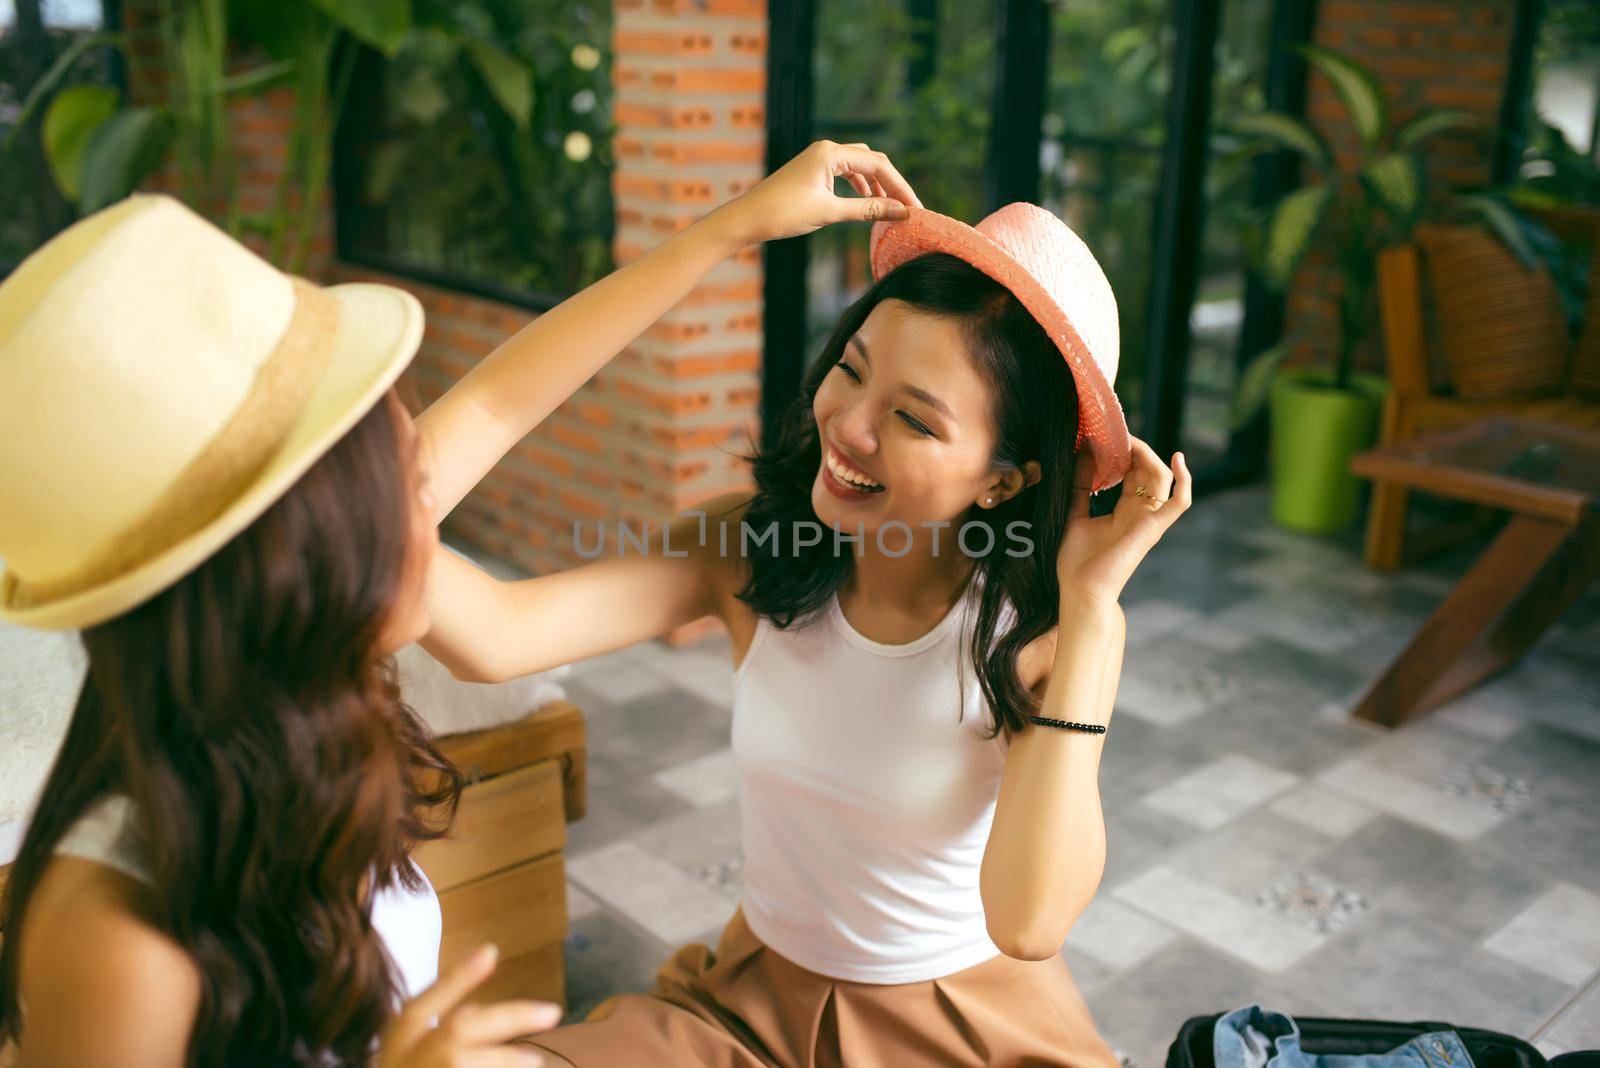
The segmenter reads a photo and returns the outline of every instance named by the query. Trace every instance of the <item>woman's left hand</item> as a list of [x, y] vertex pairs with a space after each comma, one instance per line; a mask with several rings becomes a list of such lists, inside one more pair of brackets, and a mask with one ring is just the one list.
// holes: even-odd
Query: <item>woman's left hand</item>
[[[739, 247], [757, 242], [811, 233], [832, 222], [905, 219], [909, 212], [907, 205], [921, 206], [921, 202], [884, 153], [870, 149], [865, 143], [841, 144], [824, 140], [815, 142], [752, 189], [719, 207], [708, 217], [724, 224]], [[840, 197], [834, 193], [834, 179], [843, 177], [861, 197]]]
[[1192, 478], [1181, 452], [1175, 453], [1172, 467], [1166, 466], [1146, 443], [1134, 437], [1132, 441], [1132, 466], [1124, 481], [1122, 496], [1110, 516], [1091, 517], [1089, 513], [1090, 490], [1085, 485], [1075, 488], [1070, 507], [1070, 516], [1057, 561], [1064, 606], [1068, 600], [1100, 606], [1115, 605], [1127, 581], [1152, 547], [1191, 504]]

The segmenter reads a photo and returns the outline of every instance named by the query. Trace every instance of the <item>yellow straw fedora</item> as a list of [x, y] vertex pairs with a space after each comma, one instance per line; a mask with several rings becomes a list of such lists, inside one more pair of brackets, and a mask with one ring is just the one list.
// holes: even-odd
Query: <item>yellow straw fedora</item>
[[420, 341], [424, 316], [415, 298], [396, 288], [362, 283], [322, 288], [279, 271], [172, 197], [137, 194], [79, 222], [34, 252], [0, 287], [0, 621], [47, 629], [85, 628], [128, 611], [185, 576], [256, 519], [377, 402], [406, 366]]

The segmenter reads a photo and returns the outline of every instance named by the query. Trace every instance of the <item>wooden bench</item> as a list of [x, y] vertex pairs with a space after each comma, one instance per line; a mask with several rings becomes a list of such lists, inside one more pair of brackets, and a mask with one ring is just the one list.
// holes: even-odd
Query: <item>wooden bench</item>
[[450, 837], [419, 847], [415, 857], [439, 893], [443, 915], [441, 969], [450, 967], [483, 941], [496, 942], [501, 956], [496, 972], [475, 994], [477, 1002], [528, 997], [566, 1003], [562, 947], [567, 930], [564, 861], [567, 822], [583, 816], [586, 793], [585, 727], [580, 710], [562, 700], [545, 706], [519, 721], [490, 729], [440, 738], [439, 748], [470, 777]]

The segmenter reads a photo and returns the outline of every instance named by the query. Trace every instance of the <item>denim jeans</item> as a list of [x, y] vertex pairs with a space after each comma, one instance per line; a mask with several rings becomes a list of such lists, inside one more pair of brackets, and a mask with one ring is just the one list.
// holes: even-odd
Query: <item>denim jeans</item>
[[1301, 1050], [1299, 1026], [1289, 1015], [1252, 1005], [1224, 1014], [1214, 1026], [1213, 1049], [1216, 1068], [1474, 1068], [1463, 1042], [1453, 1030], [1422, 1034], [1385, 1053], [1361, 1055], [1309, 1054]]

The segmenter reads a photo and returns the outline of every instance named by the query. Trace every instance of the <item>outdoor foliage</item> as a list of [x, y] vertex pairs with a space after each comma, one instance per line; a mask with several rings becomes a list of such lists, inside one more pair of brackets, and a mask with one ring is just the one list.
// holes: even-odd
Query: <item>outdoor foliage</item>
[[550, 0], [418, 0], [418, 15], [426, 25], [409, 35], [380, 73], [371, 108], [357, 118], [355, 158], [345, 161], [359, 173], [358, 249], [415, 265], [557, 296], [574, 291], [610, 270], [612, 231], [609, 12], [606, 4], [578, 5]]
[[[333, 136], [364, 49], [376, 50], [384, 93], [379, 113], [354, 119], [382, 132], [361, 187], [368, 202], [385, 208], [387, 250], [434, 268], [460, 269], [534, 289], [571, 290], [603, 272], [609, 262], [609, 79], [598, 44], [610, 38], [602, 8], [511, 0], [165, 0], [158, 23], [160, 45], [154, 60], [130, 48], [122, 33], [80, 35], [64, 44], [55, 64], [33, 82], [5, 139], [5, 167], [19, 166], [12, 151], [31, 114], [43, 112], [38, 134], [56, 192], [84, 215], [126, 195], [170, 158], [184, 199], [234, 233], [265, 237], [270, 257], [291, 270], [302, 271], [333, 171]], [[293, 89], [294, 110], [284, 169], [268, 211], [242, 212], [228, 109], [230, 100], [286, 84]], [[109, 48], [122, 56], [135, 104], [102, 80], [70, 85], [89, 56]], [[152, 92], [152, 61], [166, 74], [164, 92]]]
[[[84, 215], [99, 209], [134, 190], [170, 154], [178, 174], [180, 195], [235, 234], [253, 230], [268, 235], [270, 256], [294, 270], [302, 268], [327, 170], [327, 135], [347, 84], [350, 57], [357, 42], [391, 50], [410, 27], [409, 0], [167, 0], [158, 19], [160, 45], [154, 61], [164, 74], [165, 88], [157, 94], [145, 58], [118, 32], [80, 38], [30, 90], [12, 134], [21, 132], [34, 109], [46, 108], [41, 131], [51, 172], [60, 191]], [[273, 212], [248, 218], [238, 210], [236, 167], [226, 107], [233, 96], [255, 92], [287, 80], [296, 88], [296, 118]], [[74, 52], [102, 46], [118, 49], [138, 103], [100, 86], [62, 86]], [[231, 69], [231, 56], [240, 42], [268, 52], [271, 59], [241, 71]]]
[[[814, 136], [846, 143], [862, 141], [888, 154], [928, 208], [972, 223], [983, 214], [985, 154], [993, 89], [995, 56], [992, 5], [958, 0], [858, 0], [824, 0], [818, 6], [813, 60]], [[816, 353], [839, 312], [867, 286], [866, 235], [862, 227], [827, 227], [809, 237], [811, 266], [807, 289], [808, 352]], [[840, 182], [840, 195], [853, 194]], [[926, 40], [929, 55], [919, 61]]]
[[1130, 410], [1139, 409], [1146, 338], [1153, 200], [1160, 181], [1162, 149], [1166, 139], [1165, 104], [1171, 89], [1171, 63], [1177, 41], [1171, 22], [1171, 5], [1160, 0], [1098, 1], [1058, 8], [1053, 12], [1050, 75], [1046, 99], [1041, 201], [1065, 220], [1084, 239], [1106, 271], [1118, 300], [1121, 350], [1117, 386]]
[[[1119, 304], [1122, 354], [1117, 386], [1131, 414], [1138, 412], [1146, 343], [1154, 198], [1158, 187], [1176, 40], [1168, 0], [1076, 0], [1051, 6], [1039, 203], [1066, 220], [1085, 240], [1107, 272]], [[842, 141], [863, 140], [888, 152], [930, 208], [973, 223], [985, 215], [990, 116], [995, 88], [995, 5], [933, 0], [877, 0], [848, 4], [829, 1], [819, 8], [814, 66], [816, 135]], [[1208, 214], [1201, 257], [1200, 299], [1217, 307], [1196, 332], [1190, 379], [1196, 391], [1225, 398], [1232, 390], [1237, 326], [1244, 286], [1242, 211], [1249, 197], [1250, 168], [1233, 154], [1238, 138], [1219, 128], [1213, 135], [1205, 179]], [[1228, 0], [1216, 48], [1212, 114], [1225, 115], [1260, 106], [1272, 5], [1268, 0]], [[866, 286], [865, 234], [845, 226], [811, 236], [807, 318], [810, 351], [815, 351], [840, 310]], [[1219, 399], [1202, 412], [1211, 439], [1226, 436], [1227, 402]]]
[[[1159, 187], [1173, 62], [1177, 44], [1171, 5], [1160, 0], [1095, 0], [1053, 8], [1050, 75], [1044, 122], [1042, 204], [1061, 215], [1085, 240], [1105, 268], [1118, 300], [1122, 356], [1116, 385], [1135, 417], [1141, 404], [1148, 332], [1154, 202]], [[1238, 140], [1216, 120], [1261, 105], [1272, 9], [1268, 0], [1226, 0], [1213, 56], [1211, 115], [1213, 119], [1204, 179], [1206, 209], [1189, 364], [1185, 436], [1224, 447], [1245, 281], [1242, 237], [1250, 193], [1250, 168], [1232, 152]]]

